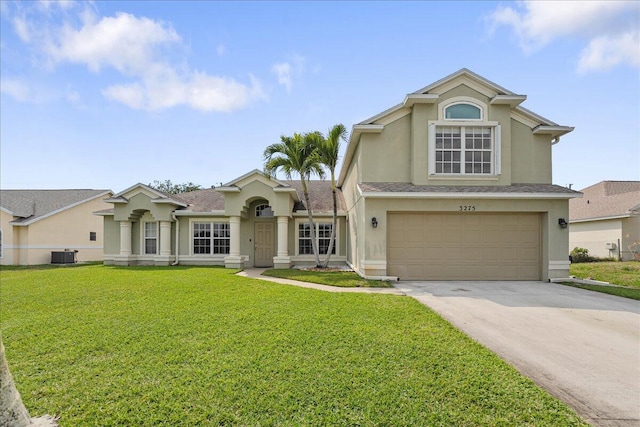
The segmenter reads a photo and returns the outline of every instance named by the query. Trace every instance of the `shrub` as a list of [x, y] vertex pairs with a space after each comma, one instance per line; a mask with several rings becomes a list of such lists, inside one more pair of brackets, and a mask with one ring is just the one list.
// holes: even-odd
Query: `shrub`
[[571, 262], [576, 263], [591, 262], [595, 262], [597, 259], [589, 255], [589, 251], [585, 248], [575, 247], [570, 254]]

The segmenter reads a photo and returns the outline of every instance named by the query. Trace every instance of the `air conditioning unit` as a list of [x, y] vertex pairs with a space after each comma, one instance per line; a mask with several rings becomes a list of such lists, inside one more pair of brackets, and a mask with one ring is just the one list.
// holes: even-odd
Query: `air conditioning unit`
[[612, 243], [606, 243], [606, 249], [611, 250], [615, 250], [617, 246], [616, 247], [616, 243], [610, 242]]

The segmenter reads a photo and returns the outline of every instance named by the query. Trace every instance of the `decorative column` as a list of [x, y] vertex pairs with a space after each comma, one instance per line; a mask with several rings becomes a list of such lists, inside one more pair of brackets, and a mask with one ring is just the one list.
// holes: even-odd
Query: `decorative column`
[[115, 256], [113, 261], [114, 265], [123, 266], [128, 266], [130, 263], [130, 258], [132, 254], [132, 221], [120, 221], [120, 249], [119, 254]]
[[171, 221], [160, 221], [159, 224], [160, 228], [160, 232], [159, 241], [160, 252], [158, 256], [154, 257], [154, 265], [169, 265], [172, 259], [171, 256]]
[[230, 234], [230, 251], [229, 255], [225, 259], [225, 268], [244, 268], [244, 260], [240, 252], [240, 235], [241, 233], [240, 228], [241, 220], [240, 216], [229, 216]]
[[277, 256], [273, 260], [274, 264], [274, 268], [279, 269], [290, 268], [291, 264], [291, 260], [289, 256], [288, 247], [288, 222], [289, 218], [286, 216], [277, 216], [277, 231], [278, 235], [277, 242]]
[[132, 246], [131, 248], [132, 236], [131, 234], [132, 230], [132, 221], [120, 221], [120, 256], [128, 256], [132, 254]]
[[160, 256], [171, 256], [171, 221], [160, 221]]

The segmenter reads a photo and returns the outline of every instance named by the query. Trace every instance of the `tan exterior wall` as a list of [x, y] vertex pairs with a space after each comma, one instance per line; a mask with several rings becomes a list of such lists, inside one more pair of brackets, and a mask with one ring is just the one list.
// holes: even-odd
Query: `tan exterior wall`
[[[52, 251], [77, 250], [77, 262], [98, 261], [103, 260], [103, 243], [104, 239], [102, 217], [92, 214], [96, 211], [109, 208], [102, 198], [98, 198], [42, 219], [26, 226], [12, 226], [13, 248], [12, 264], [27, 265], [50, 264]], [[96, 241], [90, 241], [90, 232], [96, 232]], [[3, 258], [2, 263], [8, 263], [8, 259]], [[4, 219], [3, 221], [3, 233], [5, 230]]]
[[[629, 246], [634, 242], [640, 241], [640, 217], [632, 217], [630, 218], [619, 218], [606, 220], [579, 222], [574, 222], [569, 225], [569, 249], [572, 250], [577, 247], [584, 248], [589, 250], [589, 255], [600, 258], [616, 258], [620, 255], [623, 260], [629, 260], [634, 258], [632, 250], [636, 250], [640, 253], [640, 245], [630, 248]], [[607, 243], [612, 243], [616, 245], [616, 248], [612, 250], [607, 247]]]
[[552, 184], [552, 150], [551, 139], [549, 135], [533, 135], [529, 127], [515, 120], [511, 120], [512, 138], [512, 153], [510, 158], [513, 183], [531, 183]]
[[411, 116], [407, 115], [386, 126], [381, 134], [362, 134], [360, 142], [361, 153], [360, 158], [360, 169], [362, 176], [362, 182], [409, 182], [411, 178], [411, 171], [408, 166], [411, 162], [410, 156], [411, 152], [410, 148]]
[[0, 229], [2, 232], [2, 252], [0, 255], [0, 265], [11, 265], [18, 263], [18, 255], [16, 247], [20, 244], [17, 241], [18, 236], [14, 231], [14, 227], [8, 223], [13, 220], [13, 216], [0, 209]]
[[[387, 276], [386, 270], [387, 228], [386, 220], [388, 212], [445, 212], [460, 213], [460, 206], [475, 206], [475, 212], [533, 212], [541, 214], [541, 239], [542, 255], [541, 277], [545, 280], [560, 277], [567, 277], [569, 265], [568, 258], [568, 231], [559, 227], [557, 222], [558, 218], [566, 218], [568, 214], [568, 200], [525, 200], [516, 199], [502, 200], [462, 198], [458, 199], [408, 199], [367, 199], [363, 222], [359, 223], [359, 233], [366, 234], [364, 246], [359, 253], [360, 258], [356, 264], [361, 273], [370, 276]], [[370, 225], [372, 217], [377, 217], [379, 226], [374, 230]], [[473, 216], [473, 211], [468, 213]]]

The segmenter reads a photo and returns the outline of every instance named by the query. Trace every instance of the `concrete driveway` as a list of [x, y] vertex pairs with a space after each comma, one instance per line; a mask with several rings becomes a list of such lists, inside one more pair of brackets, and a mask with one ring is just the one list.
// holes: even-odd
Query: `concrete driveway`
[[493, 351], [539, 385], [568, 404], [587, 421], [596, 426], [640, 426], [640, 302], [551, 283], [537, 282], [398, 282], [395, 287], [433, 309], [465, 333]]

